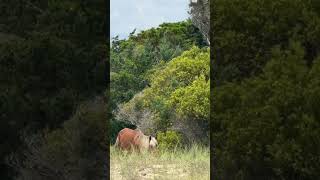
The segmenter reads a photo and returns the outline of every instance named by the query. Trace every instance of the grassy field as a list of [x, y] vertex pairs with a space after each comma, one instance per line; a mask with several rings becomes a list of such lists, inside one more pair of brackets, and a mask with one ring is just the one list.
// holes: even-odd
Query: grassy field
[[145, 179], [168, 180], [173, 180], [177, 179], [190, 180], [196, 179], [197, 180], [210, 180], [210, 154], [209, 147], [203, 147], [195, 145], [188, 149], [178, 149], [174, 151], [159, 151], [155, 153], [140, 153], [142, 154], [134, 153], [128, 153], [117, 150], [113, 147], [110, 147], [110, 155], [111, 166], [110, 168], [111, 180], [141, 180]]

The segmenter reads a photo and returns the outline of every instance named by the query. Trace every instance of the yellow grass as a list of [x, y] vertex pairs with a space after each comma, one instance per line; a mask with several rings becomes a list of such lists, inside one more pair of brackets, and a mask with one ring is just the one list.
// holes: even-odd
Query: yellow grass
[[198, 145], [194, 145], [188, 149], [177, 149], [173, 151], [159, 151], [156, 153], [129, 153], [120, 151], [116, 149], [112, 146], [110, 149], [110, 159], [111, 163], [110, 168], [111, 180], [142, 180], [146, 179], [167, 180], [174, 180], [178, 179], [189, 180], [210, 180], [210, 152], [209, 147], [203, 147]]

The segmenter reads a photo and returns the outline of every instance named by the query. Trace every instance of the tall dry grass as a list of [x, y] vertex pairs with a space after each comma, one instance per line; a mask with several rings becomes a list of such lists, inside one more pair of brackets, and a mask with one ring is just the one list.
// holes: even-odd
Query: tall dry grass
[[210, 179], [210, 152], [209, 147], [202, 146], [195, 144], [188, 148], [177, 148], [174, 150], [159, 150], [154, 153], [150, 153], [146, 152], [140, 153], [135, 152], [131, 153], [120, 151], [116, 149], [112, 146], [110, 149], [110, 157], [111, 165], [110, 172], [112, 180], [141, 180], [145, 179], [170, 180], [180, 179], [187, 180], [206, 180]]

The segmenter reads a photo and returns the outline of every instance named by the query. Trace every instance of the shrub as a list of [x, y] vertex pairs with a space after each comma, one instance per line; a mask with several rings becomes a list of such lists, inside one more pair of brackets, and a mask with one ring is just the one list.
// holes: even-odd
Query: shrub
[[319, 135], [320, 131], [319, 114], [319, 86], [320, 78], [319, 59], [314, 60], [312, 67], [308, 67], [303, 59], [305, 54], [300, 43], [296, 43], [292, 42], [289, 48], [283, 49], [275, 48], [273, 51], [273, 58], [269, 61], [264, 69], [263, 74], [257, 77], [247, 79], [239, 84], [237, 83], [230, 83], [214, 89], [213, 94], [213, 103], [212, 122], [214, 127], [211, 131], [215, 150], [214, 154], [215, 162], [216, 176], [220, 179], [299, 179], [307, 180], [319, 178], [320, 174], [316, 169], [320, 169], [320, 144]]
[[23, 138], [26, 147], [23, 152], [24, 160], [14, 155], [8, 159], [10, 165], [14, 167], [19, 174], [17, 179], [24, 180], [34, 179], [35, 180], [46, 179], [50, 180], [57, 179], [65, 180], [104, 179], [106, 178], [107, 158], [107, 137], [106, 139], [107, 129], [106, 119], [107, 113], [107, 108], [103, 98], [98, 97], [95, 100], [86, 102], [81, 104], [73, 116], [63, 124], [62, 128]]
[[180, 134], [174, 131], [168, 130], [169, 131], [161, 132], [157, 133], [157, 137], [159, 145], [159, 149], [166, 150], [171, 150], [176, 148], [180, 146], [181, 144], [181, 139], [182, 139]]
[[209, 48], [199, 48], [195, 46], [189, 50], [183, 52], [181, 56], [176, 57], [166, 64], [162, 66], [158, 66], [149, 72], [150, 86], [135, 95], [130, 101], [120, 105], [115, 113], [115, 119], [119, 121], [128, 121], [133, 124], [146, 133], [153, 133], [157, 131], [164, 132], [169, 129], [179, 132], [185, 132], [187, 129], [190, 133], [190, 129], [187, 124], [192, 124], [192, 136], [186, 136], [186, 140], [192, 141], [199, 137], [203, 137], [209, 139], [207, 135], [209, 131], [208, 125], [209, 121], [209, 93], [210, 87], [209, 68], [210, 59]]
[[115, 116], [115, 120], [118, 122], [126, 122], [128, 125], [131, 124], [140, 129], [145, 133], [153, 133], [155, 128], [155, 123], [156, 117], [154, 113], [152, 112], [147, 108], [143, 108], [141, 107], [142, 99], [145, 95], [142, 93], [138, 93], [128, 102], [124, 104], [120, 104], [118, 107], [117, 111], [114, 112]]

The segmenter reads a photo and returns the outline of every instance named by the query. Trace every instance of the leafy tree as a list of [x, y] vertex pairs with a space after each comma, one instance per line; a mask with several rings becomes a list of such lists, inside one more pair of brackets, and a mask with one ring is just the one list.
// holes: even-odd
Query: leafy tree
[[[190, 20], [176, 23], [162, 23], [159, 27], [146, 30], [136, 34], [135, 30], [130, 34], [128, 39], [119, 40], [117, 36], [113, 38], [112, 45], [110, 50], [111, 54], [111, 90], [110, 94], [111, 98], [111, 108], [114, 112], [120, 104], [127, 102], [146, 87], [150, 86], [150, 80], [149, 76], [154, 72], [156, 68], [164, 65], [165, 63], [178, 56], [184, 51], [191, 48], [194, 45], [201, 47], [205, 46], [206, 44], [201, 34], [197, 28], [193, 26]], [[135, 124], [130, 124], [135, 121], [133, 117], [148, 117], [152, 114], [148, 111], [132, 111], [127, 107], [125, 108], [121, 108], [123, 111], [119, 113], [123, 115], [112, 118], [112, 126], [111, 137], [115, 137], [119, 130], [124, 127], [133, 127], [139, 124], [140, 128], [145, 127], [149, 123]], [[133, 115], [130, 122], [128, 119], [129, 114]], [[148, 116], [136, 116], [140, 113]]]
[[128, 40], [119, 40], [117, 36], [112, 40], [111, 55], [111, 93], [113, 109], [115, 109], [118, 104], [129, 101], [133, 96], [144, 88], [149, 84], [147, 78], [148, 71], [161, 62], [161, 60], [166, 62], [180, 55], [184, 51], [188, 49], [193, 45], [204, 46], [205, 44], [201, 35], [196, 27], [195, 28], [189, 20], [184, 22], [174, 23], [163, 23], [157, 28], [153, 28], [141, 32], [136, 35], [132, 34]]
[[102, 76], [105, 70], [104, 59], [106, 59], [107, 45], [108, 41], [105, 37], [105, 13], [104, 2], [95, 0], [88, 2], [76, 0], [59, 1], [45, 0], [18, 0], [0, 2], [1, 13], [0, 18], [0, 91], [0, 108], [1, 114], [0, 119], [1, 123], [0, 132], [0, 176], [5, 179], [11, 179], [15, 174], [3, 161], [9, 153], [23, 150], [19, 136], [22, 130], [28, 129], [29, 135], [46, 127], [51, 130], [60, 127], [72, 114], [78, 104], [84, 100], [101, 93], [106, 89], [106, 83]]
[[200, 77], [193, 81], [191, 85], [186, 87], [176, 89], [172, 94], [170, 98], [170, 103], [171, 105], [176, 107], [177, 113], [181, 116], [194, 116], [194, 118], [202, 119], [204, 120], [208, 120], [209, 114], [209, 101], [208, 97], [210, 96], [210, 80], [206, 80], [203, 74]]
[[215, 148], [215, 152], [214, 157], [216, 161], [215, 166], [216, 176], [222, 179], [312, 179], [318, 178], [319, 172], [315, 169], [319, 169], [320, 143], [318, 136], [320, 132], [319, 115], [318, 105], [319, 93], [319, 58], [313, 61], [313, 65], [310, 67], [306, 64], [304, 47], [299, 43], [290, 42], [290, 47], [285, 49], [278, 46], [272, 50], [272, 58], [266, 65], [261, 75], [243, 80], [241, 83], [228, 83], [222, 86], [215, 88], [213, 92], [213, 101], [212, 121], [214, 129], [211, 130], [212, 134], [212, 142]]
[[[193, 47], [189, 50], [184, 52], [179, 56], [166, 63], [161, 63], [149, 74], [150, 86], [146, 88], [127, 103], [122, 105], [117, 113], [117, 118], [122, 119], [126, 119], [137, 125], [139, 127], [150, 131], [154, 133], [157, 131], [165, 131], [171, 128], [175, 128], [179, 131], [185, 132], [188, 129], [188, 133], [193, 134], [207, 135], [208, 131], [209, 115], [209, 86], [210, 82], [209, 77], [209, 49]], [[193, 130], [187, 128], [187, 124], [193, 124], [194, 127], [199, 127]], [[199, 105], [196, 107], [193, 105], [195, 104]]]
[[287, 47], [289, 43], [289, 39], [293, 39], [301, 42], [305, 51], [305, 60], [309, 66], [319, 54], [319, 47], [317, 43], [319, 40], [320, 20], [316, 1], [288, 0], [279, 1], [257, 0], [238, 0], [234, 1], [224, 0], [216, 0], [212, 10], [214, 15], [211, 21], [211, 27], [214, 31], [213, 40], [213, 63], [214, 63], [212, 71], [213, 82], [217, 85], [225, 84], [225, 82], [240, 81], [245, 78], [254, 76], [262, 72], [265, 65], [271, 57], [271, 48], [276, 45], [283, 47]]
[[[319, 153], [319, 142], [315, 134], [319, 133], [317, 102], [319, 98], [318, 89], [318, 66], [319, 48], [316, 42], [319, 40], [319, 2], [312, 0], [305, 1], [297, 0], [270, 1], [264, 0], [238, 0], [234, 1], [218, 0], [211, 7], [214, 15], [211, 21], [213, 47], [211, 77], [214, 86], [211, 101], [211, 122], [213, 127], [211, 137], [212, 142], [216, 148], [213, 155], [216, 161], [214, 167], [219, 178], [226, 179], [313, 179], [319, 176], [316, 169], [319, 169]], [[299, 42], [300, 46], [289, 41]]]

